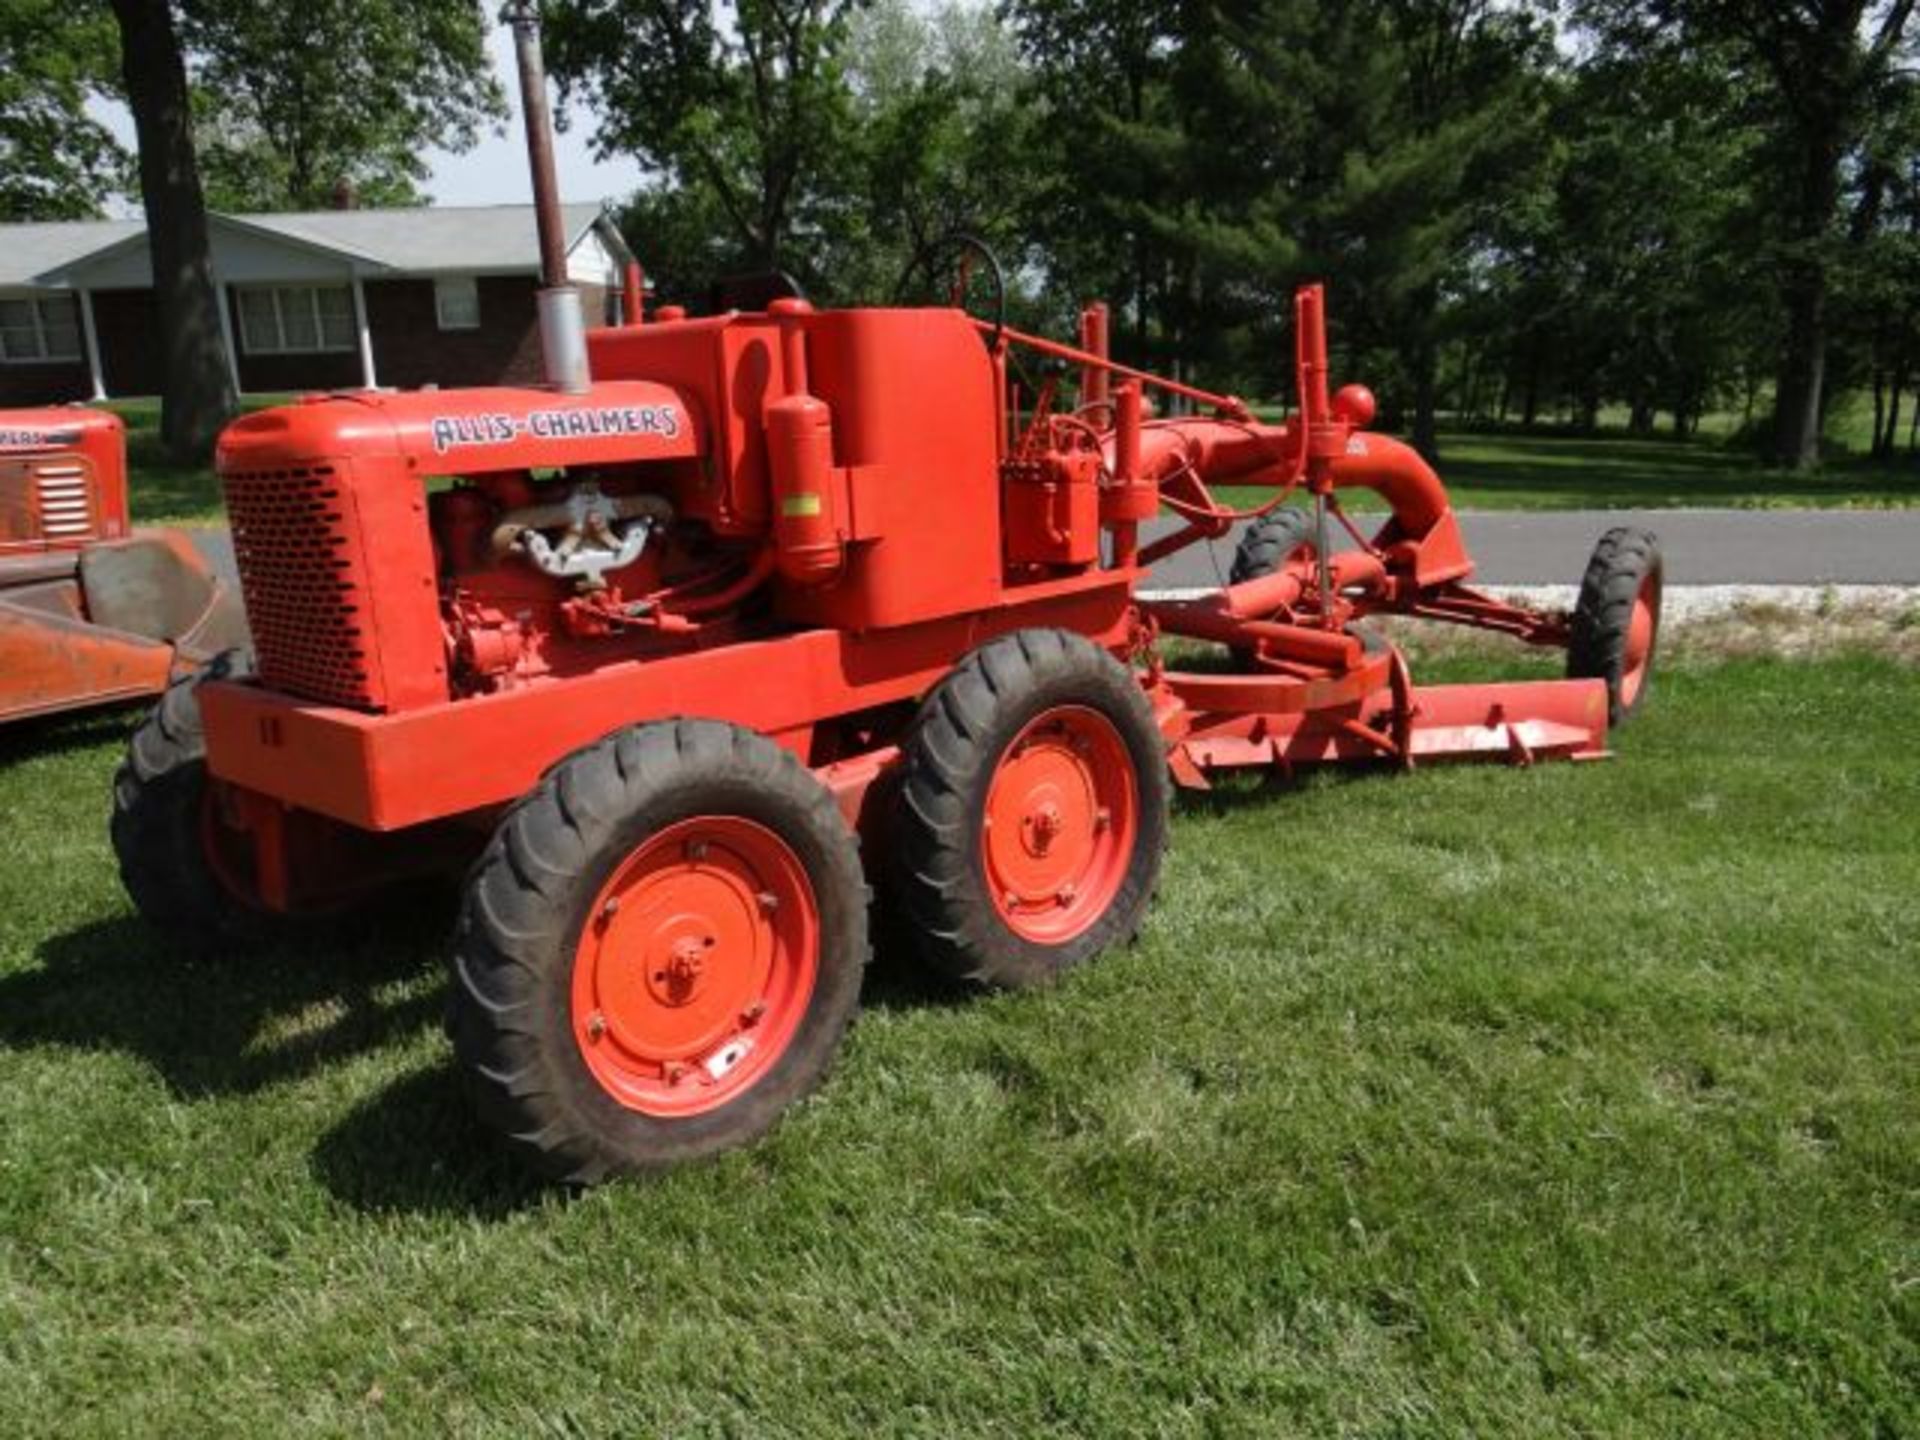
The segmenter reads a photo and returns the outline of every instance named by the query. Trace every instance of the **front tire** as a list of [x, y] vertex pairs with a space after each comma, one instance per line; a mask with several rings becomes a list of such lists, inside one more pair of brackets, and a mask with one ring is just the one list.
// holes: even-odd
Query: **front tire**
[[1567, 670], [1570, 678], [1601, 678], [1607, 685], [1610, 727], [1619, 728], [1637, 712], [1649, 688], [1657, 649], [1663, 585], [1663, 564], [1657, 538], [1646, 530], [1623, 526], [1608, 530], [1598, 542], [1586, 569], [1571, 624]]
[[1164, 745], [1145, 694], [1125, 666], [1081, 636], [1057, 630], [1023, 630], [996, 640], [970, 655], [926, 700], [909, 742], [896, 842], [897, 888], [928, 962], [950, 977], [1008, 989], [1043, 985], [1110, 945], [1135, 935], [1152, 896], [1166, 839], [1169, 797]]
[[686, 720], [634, 726], [567, 758], [507, 815], [470, 877], [456, 941], [449, 1018], [454, 1045], [482, 1119], [549, 1177], [576, 1185], [665, 1168], [751, 1142], [822, 1081], [855, 1010], [868, 953], [867, 896], [855, 841], [827, 790], [786, 751], [750, 731], [716, 722]]

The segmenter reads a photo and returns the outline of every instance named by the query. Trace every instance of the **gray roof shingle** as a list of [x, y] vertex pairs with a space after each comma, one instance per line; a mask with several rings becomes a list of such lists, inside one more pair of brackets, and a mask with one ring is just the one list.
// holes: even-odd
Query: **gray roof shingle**
[[[229, 217], [236, 225], [344, 254], [376, 266], [407, 272], [511, 271], [538, 269], [539, 255], [535, 214], [531, 204], [469, 207], [431, 207], [237, 215]], [[144, 234], [142, 219], [0, 225], [0, 286], [30, 286], [90, 255]], [[598, 203], [563, 204], [562, 216], [570, 249], [602, 211]]]
[[107, 220], [0, 225], [0, 287], [32, 285], [35, 277], [144, 232], [143, 220]]
[[[474, 207], [429, 207], [399, 210], [370, 209], [235, 216], [238, 222], [326, 248], [341, 250], [392, 268], [406, 271], [514, 269], [538, 267], [539, 255], [535, 214], [530, 204]], [[597, 203], [562, 205], [563, 221], [570, 246], [601, 213]]]

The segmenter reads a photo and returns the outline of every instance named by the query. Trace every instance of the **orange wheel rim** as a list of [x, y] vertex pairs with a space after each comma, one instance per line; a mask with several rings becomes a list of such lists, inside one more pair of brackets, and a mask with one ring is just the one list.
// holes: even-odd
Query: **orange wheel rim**
[[818, 976], [821, 926], [813, 887], [799, 858], [778, 835], [754, 821], [732, 816], [701, 816], [678, 822], [655, 834], [621, 862], [596, 895], [577, 948], [572, 987], [571, 1021], [586, 1067], [605, 1091], [627, 1108], [664, 1118], [696, 1115], [725, 1105], [760, 1081], [790, 1046], [807, 1011]]
[[1632, 707], [1644, 685], [1657, 635], [1660, 588], [1657, 575], [1648, 575], [1635, 596], [1623, 651], [1621, 678], [1619, 688], [1622, 707]]
[[981, 840], [983, 868], [993, 903], [1003, 922], [1021, 938], [1040, 944], [1063, 944], [1086, 932], [1111, 906], [1130, 868], [1138, 825], [1138, 795], [1131, 756], [1116, 726], [1097, 710], [1073, 706], [1047, 710], [1027, 724], [1001, 755], [987, 793]]

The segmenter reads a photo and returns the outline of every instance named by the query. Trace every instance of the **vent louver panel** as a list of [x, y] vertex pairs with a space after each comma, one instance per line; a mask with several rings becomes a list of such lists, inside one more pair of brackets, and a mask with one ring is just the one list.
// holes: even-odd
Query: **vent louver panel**
[[378, 708], [382, 699], [368, 663], [371, 634], [364, 554], [339, 475], [330, 466], [223, 474], [223, 484], [260, 678], [270, 687], [307, 699], [358, 708]]
[[87, 466], [74, 460], [37, 462], [32, 468], [43, 536], [50, 541], [82, 539], [93, 533], [95, 521]]

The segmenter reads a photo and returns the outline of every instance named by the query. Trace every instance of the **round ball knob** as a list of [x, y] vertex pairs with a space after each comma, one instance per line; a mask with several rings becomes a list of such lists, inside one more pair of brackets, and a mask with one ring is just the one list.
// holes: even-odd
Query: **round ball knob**
[[1336, 418], [1356, 428], [1366, 428], [1374, 418], [1377, 408], [1375, 397], [1369, 388], [1360, 384], [1349, 384], [1340, 388], [1332, 398], [1331, 409]]

